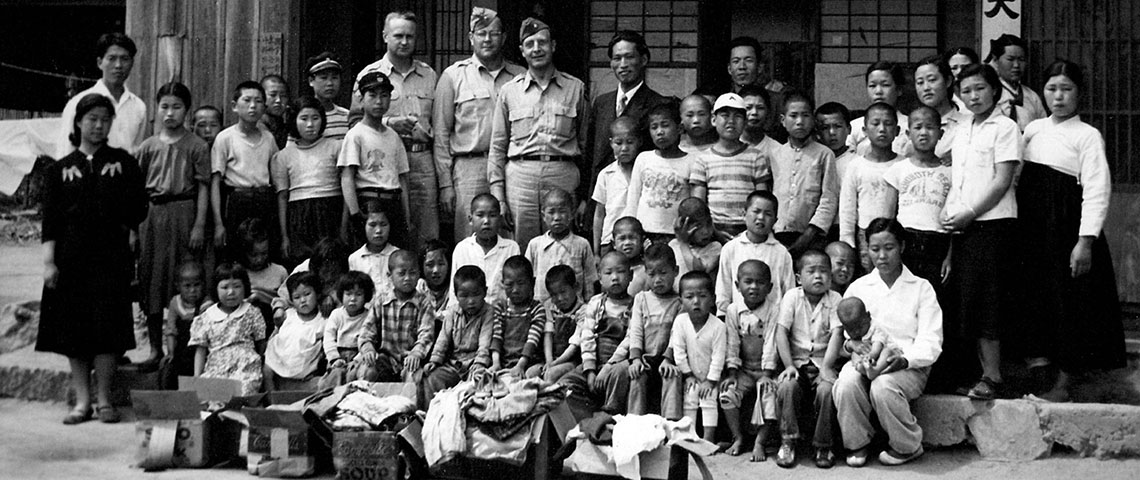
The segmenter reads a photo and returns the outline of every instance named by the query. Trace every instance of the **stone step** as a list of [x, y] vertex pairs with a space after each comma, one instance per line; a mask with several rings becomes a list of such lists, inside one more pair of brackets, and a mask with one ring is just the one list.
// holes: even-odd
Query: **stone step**
[[1080, 403], [1046, 403], [1023, 400], [976, 401], [962, 396], [940, 395], [926, 395], [914, 401], [914, 413], [923, 429], [924, 443], [936, 447], [957, 445], [967, 443], [975, 445], [983, 457], [998, 460], [1032, 460], [1048, 456], [1056, 445], [1064, 446], [1084, 456], [1107, 457], [1140, 457], [1140, 407], [1128, 405]]

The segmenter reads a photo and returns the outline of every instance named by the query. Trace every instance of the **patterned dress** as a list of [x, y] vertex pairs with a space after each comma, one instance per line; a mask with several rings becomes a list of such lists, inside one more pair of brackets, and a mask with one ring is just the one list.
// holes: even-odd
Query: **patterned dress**
[[216, 304], [194, 320], [188, 345], [208, 348], [208, 355], [202, 377], [223, 378], [242, 381], [242, 395], [256, 394], [262, 385], [262, 358], [255, 349], [255, 343], [266, 339], [265, 322], [259, 309], [252, 307], [247, 301], [228, 315]]

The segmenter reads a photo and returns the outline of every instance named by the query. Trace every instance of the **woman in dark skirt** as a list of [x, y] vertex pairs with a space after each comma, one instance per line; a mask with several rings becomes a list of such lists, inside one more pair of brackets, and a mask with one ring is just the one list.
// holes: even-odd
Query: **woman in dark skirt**
[[[132, 234], [146, 217], [148, 206], [142, 175], [136, 160], [126, 152], [106, 145], [115, 107], [107, 97], [91, 93], [78, 102], [70, 141], [78, 149], [49, 167], [43, 211], [44, 287], [36, 350], [63, 354], [69, 358], [76, 397], [76, 406], [64, 419], [65, 424], [82, 423], [97, 414], [102, 422], [116, 422], [119, 418], [108, 397], [118, 356], [135, 347], [130, 288], [133, 273]], [[90, 371], [95, 367], [98, 407], [93, 409], [90, 388]]]
[[340, 184], [340, 173], [336, 165], [340, 146], [340, 140], [323, 136], [326, 120], [325, 112], [319, 101], [312, 97], [301, 97], [294, 102], [288, 112], [287, 125], [292, 139], [285, 148], [276, 154], [271, 165], [273, 182], [278, 194], [279, 229], [282, 240], [282, 254], [291, 266], [312, 255], [314, 247], [320, 238], [338, 235], [344, 206]]
[[1059, 372], [1053, 385], [1044, 384], [1040, 397], [1052, 401], [1066, 401], [1069, 397], [1068, 386], [1072, 374], [1125, 366], [1125, 349], [1115, 276], [1107, 244], [1102, 230], [1109, 204], [1111, 181], [1103, 139], [1099, 131], [1082, 121], [1078, 114], [1078, 100], [1085, 91], [1080, 66], [1066, 61], [1057, 61], [1046, 70], [1044, 91], [1045, 103], [1053, 111], [1050, 117], [1034, 121], [1026, 127], [1025, 163], [1018, 186], [1019, 221], [1024, 240], [1021, 245], [1026, 296], [1024, 318], [1032, 325], [1025, 329], [1027, 354], [1031, 371], [1053, 364]]

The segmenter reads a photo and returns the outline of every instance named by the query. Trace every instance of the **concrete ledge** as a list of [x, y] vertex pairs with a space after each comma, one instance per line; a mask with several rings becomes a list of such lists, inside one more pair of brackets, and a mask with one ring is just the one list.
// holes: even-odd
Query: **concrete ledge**
[[70, 386], [70, 367], [65, 356], [49, 353], [37, 352], [30, 346], [10, 353], [0, 355], [0, 396], [40, 401], [67, 401]]
[[914, 402], [914, 412], [924, 433], [924, 443], [936, 447], [970, 443], [976, 445], [982, 456], [990, 459], [1023, 461], [1047, 457], [1055, 444], [1070, 448], [1084, 456], [1109, 457], [1140, 457], [1140, 407], [1127, 405], [1078, 403], [1058, 404], [1033, 402], [1026, 400], [973, 401], [966, 397], [943, 395], [922, 396]]

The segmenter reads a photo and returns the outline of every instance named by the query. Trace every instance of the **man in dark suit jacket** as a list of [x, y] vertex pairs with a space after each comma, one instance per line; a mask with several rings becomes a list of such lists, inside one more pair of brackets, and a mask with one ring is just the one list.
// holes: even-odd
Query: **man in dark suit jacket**
[[[593, 186], [599, 171], [614, 159], [609, 140], [609, 126], [619, 116], [629, 116], [638, 120], [642, 134], [642, 150], [653, 149], [643, 117], [654, 107], [670, 100], [649, 88], [645, 81], [645, 71], [650, 59], [650, 52], [642, 35], [634, 31], [624, 30], [616, 33], [609, 43], [608, 48], [611, 67], [619, 83], [618, 89], [601, 94], [593, 100], [591, 120], [587, 134], [587, 144], [590, 148], [592, 167], [589, 193], [593, 194]], [[588, 223], [592, 216], [585, 214], [583, 223]]]

